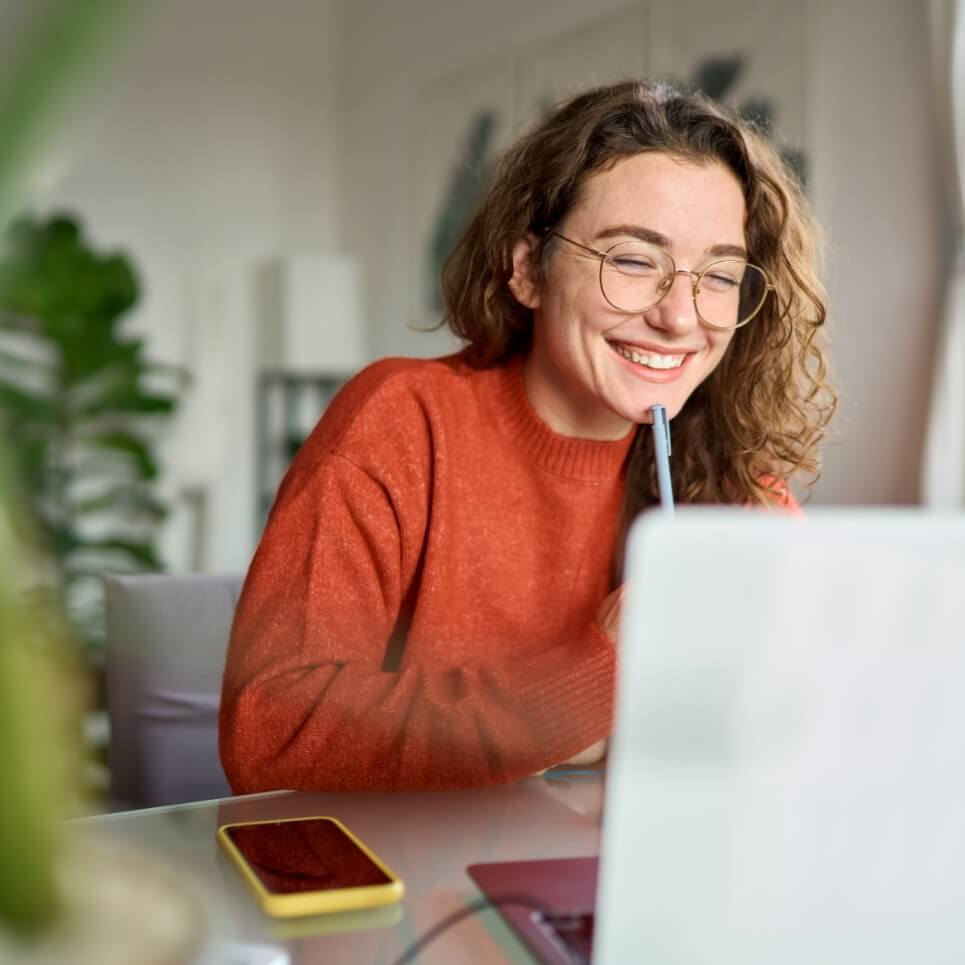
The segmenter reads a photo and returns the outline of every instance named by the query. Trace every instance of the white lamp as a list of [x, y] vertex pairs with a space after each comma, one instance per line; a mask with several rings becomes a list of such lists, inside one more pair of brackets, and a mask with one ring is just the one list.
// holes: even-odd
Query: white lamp
[[345, 255], [325, 252], [298, 252], [284, 255], [269, 264], [263, 278], [261, 325], [261, 367], [296, 373], [354, 373], [364, 364], [366, 357], [362, 327], [362, 303], [359, 267], [355, 259]]

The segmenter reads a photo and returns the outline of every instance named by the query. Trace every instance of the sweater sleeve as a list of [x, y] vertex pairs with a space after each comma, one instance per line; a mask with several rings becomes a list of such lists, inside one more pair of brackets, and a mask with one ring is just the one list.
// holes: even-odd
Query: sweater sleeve
[[407, 531], [420, 523], [387, 481], [332, 453], [311, 471], [285, 483], [249, 572], [235, 618], [225, 672], [220, 715], [220, 753], [226, 774], [236, 793], [273, 789], [338, 790], [468, 787], [517, 780], [574, 755], [610, 732], [616, 661], [613, 647], [596, 626], [525, 661], [512, 661], [484, 642], [467, 658], [428, 662], [404, 653], [397, 667], [384, 670], [386, 652], [418, 563], [412, 545], [421, 545], [421, 535]]

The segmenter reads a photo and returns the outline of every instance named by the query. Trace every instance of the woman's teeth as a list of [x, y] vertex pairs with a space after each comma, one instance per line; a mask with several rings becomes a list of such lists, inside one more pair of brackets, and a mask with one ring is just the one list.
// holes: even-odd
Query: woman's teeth
[[685, 356], [681, 355], [670, 356], [653, 353], [643, 353], [635, 351], [615, 343], [610, 343], [615, 351], [623, 357], [637, 364], [656, 369], [668, 369], [675, 368], [681, 365]]

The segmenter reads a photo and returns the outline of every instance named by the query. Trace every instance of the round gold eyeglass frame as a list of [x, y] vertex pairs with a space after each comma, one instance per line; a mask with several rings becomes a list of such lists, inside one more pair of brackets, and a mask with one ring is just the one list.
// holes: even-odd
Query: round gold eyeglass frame
[[663, 291], [654, 303], [644, 308], [629, 310], [614, 304], [607, 295], [603, 282], [603, 270], [611, 251], [627, 242], [620, 242], [603, 251], [585, 245], [550, 229], [546, 233], [570, 244], [599, 259], [599, 285], [604, 298], [615, 310], [625, 314], [641, 314], [651, 310], [662, 301], [672, 287], [672, 282], [668, 283], [668, 279], [673, 279], [679, 274], [691, 275], [692, 299], [696, 316], [704, 326], [717, 331], [733, 331], [746, 325], [757, 316], [766, 303], [768, 295], [777, 291], [766, 272], [759, 266], [744, 262], [750, 267], [760, 272], [765, 282], [765, 288], [759, 304], [747, 318], [740, 321], [735, 325], [723, 326], [711, 323], [702, 316], [697, 305], [700, 283], [705, 274], [717, 265], [727, 261], [742, 260], [735, 258], [721, 259], [710, 264], [698, 273], [688, 269], [678, 269], [672, 255], [665, 249], [650, 242], [645, 242], [662, 252], [674, 270], [660, 283]]

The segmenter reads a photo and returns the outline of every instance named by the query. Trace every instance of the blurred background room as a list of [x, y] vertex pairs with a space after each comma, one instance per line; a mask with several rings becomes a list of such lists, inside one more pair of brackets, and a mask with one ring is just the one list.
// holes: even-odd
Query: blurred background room
[[[66, 607], [84, 660], [99, 674], [104, 662], [100, 577], [107, 572], [244, 573], [284, 466], [341, 383], [367, 362], [386, 355], [434, 356], [454, 349], [448, 334], [432, 329], [441, 311], [435, 279], [498, 154], [546, 104], [587, 84], [652, 75], [701, 88], [758, 119], [798, 168], [825, 232], [832, 364], [841, 402], [811, 504], [961, 505], [965, 498], [965, 322], [953, 312], [961, 262], [962, 30], [955, 0], [486, 0], [84, 0], [0, 0], [0, 422], [4, 443], [22, 472], [22, 512], [36, 514], [52, 592], [71, 582]], [[91, 740], [106, 743], [106, 732], [94, 723]]]

